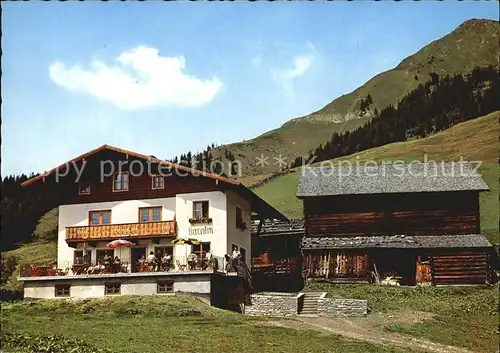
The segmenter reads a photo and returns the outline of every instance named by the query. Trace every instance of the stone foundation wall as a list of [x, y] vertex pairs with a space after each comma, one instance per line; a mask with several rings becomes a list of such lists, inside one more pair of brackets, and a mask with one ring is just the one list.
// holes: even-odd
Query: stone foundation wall
[[323, 298], [318, 299], [318, 316], [331, 317], [363, 317], [367, 315], [368, 307], [367, 300], [345, 299]]
[[189, 293], [210, 295], [211, 289], [211, 274], [183, 275], [178, 275], [147, 273], [147, 275], [140, 274], [119, 274], [97, 275], [78, 276], [26, 277], [18, 279], [24, 282], [24, 298], [37, 299], [44, 299], [55, 298], [55, 285], [61, 283], [70, 285], [70, 298], [95, 298], [105, 296], [105, 282], [118, 282], [121, 284], [120, 295], [157, 295], [157, 281], [169, 280], [173, 280], [173, 291], [181, 293]]
[[294, 316], [298, 314], [298, 299], [302, 294], [290, 296], [286, 295], [266, 295], [252, 294], [250, 297], [251, 305], [245, 305], [245, 314], [250, 315], [283, 317]]

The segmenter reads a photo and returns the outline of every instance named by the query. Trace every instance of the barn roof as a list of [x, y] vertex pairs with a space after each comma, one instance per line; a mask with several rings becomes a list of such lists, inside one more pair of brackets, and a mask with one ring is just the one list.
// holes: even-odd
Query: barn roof
[[347, 165], [323, 167], [303, 167], [297, 191], [297, 197], [362, 194], [406, 193], [419, 192], [466, 191], [470, 190], [481, 191], [490, 190], [471, 162], [459, 162], [411, 163], [407, 164], [399, 163], [389, 163], [374, 165]]
[[[301, 219], [291, 219], [290, 221], [270, 220], [263, 223], [259, 236], [284, 235], [304, 235], [305, 230], [304, 221]], [[259, 222], [257, 221], [253, 221], [251, 227], [251, 235], [257, 235]]]
[[339, 249], [368, 248], [403, 248], [407, 249], [426, 248], [482, 248], [491, 247], [492, 245], [483, 234], [470, 234], [466, 235], [449, 235], [427, 236], [392, 235], [384, 236], [368, 236], [346, 237], [319, 237], [309, 238], [303, 237], [301, 245], [301, 249], [306, 250]]

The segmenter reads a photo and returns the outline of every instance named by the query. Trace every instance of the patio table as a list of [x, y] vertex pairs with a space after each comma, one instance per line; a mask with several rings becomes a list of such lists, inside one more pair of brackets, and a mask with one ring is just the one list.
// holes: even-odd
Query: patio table
[[75, 275], [77, 275], [84, 274], [89, 266], [86, 264], [75, 264], [72, 266], [72, 270]]

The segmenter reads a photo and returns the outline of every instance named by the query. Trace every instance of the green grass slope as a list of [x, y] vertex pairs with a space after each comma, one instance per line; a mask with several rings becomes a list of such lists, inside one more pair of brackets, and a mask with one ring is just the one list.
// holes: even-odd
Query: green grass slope
[[[481, 209], [481, 224], [482, 230], [489, 239], [496, 244], [500, 243], [498, 237], [499, 231], [498, 221], [499, 207], [499, 169], [497, 164], [500, 146], [498, 138], [500, 131], [498, 122], [500, 112], [494, 112], [486, 116], [459, 124], [447, 130], [437, 133], [426, 138], [404, 142], [393, 143], [332, 160], [333, 164], [344, 160], [357, 161], [361, 162], [369, 160], [380, 161], [403, 160], [407, 162], [414, 160], [423, 161], [426, 154], [428, 160], [446, 161], [459, 160], [462, 156], [465, 160], [474, 161], [482, 161], [480, 172], [490, 188], [489, 192], [481, 193], [480, 205]], [[297, 170], [277, 178], [254, 190], [258, 195], [288, 216], [294, 218], [302, 218], [302, 202], [295, 197], [301, 170]]]
[[498, 329], [498, 307], [499, 303], [498, 292], [498, 286], [480, 287], [471, 286], [467, 287], [404, 287], [361, 285], [335, 285], [318, 283], [311, 286], [310, 291], [326, 291], [330, 297], [362, 299], [368, 300], [369, 307], [374, 315], [381, 313], [387, 318], [395, 318], [395, 320], [382, 320], [378, 323], [382, 325], [384, 330], [402, 333], [447, 345], [464, 347], [474, 352], [494, 352], [498, 347], [499, 342]]
[[499, 37], [499, 21], [472, 19], [463, 23], [452, 32], [426, 46], [413, 55], [405, 59], [395, 68], [375, 76], [356, 90], [333, 101], [317, 112], [303, 118], [308, 121], [342, 121], [358, 117], [359, 100], [366, 97], [370, 92], [373, 101], [372, 110], [376, 107], [380, 110], [390, 105], [396, 105], [401, 98], [429, 79], [429, 73], [434, 72], [441, 76], [457, 73], [467, 73], [477, 66], [481, 67], [490, 65], [497, 66], [499, 51], [498, 43]]
[[[269, 131], [252, 140], [230, 144], [212, 150], [213, 157], [223, 157], [225, 148], [234, 154], [236, 159], [241, 161], [245, 178], [243, 181], [246, 185], [252, 185], [252, 176], [268, 175], [278, 170], [277, 166], [273, 157], [277, 157], [281, 155], [286, 158], [286, 164], [292, 162], [294, 158], [318, 147], [321, 142], [329, 140], [334, 132], [340, 133], [353, 130], [363, 125], [368, 121], [367, 117], [340, 123], [322, 122], [305, 122], [284, 125], [280, 128]], [[259, 166], [256, 158], [262, 155], [270, 157], [269, 164], [264, 166]]]
[[[52, 343], [56, 346], [49, 352], [86, 352], [107, 349], [111, 352], [172, 352], [181, 353], [204, 352], [247, 352], [251, 353], [306, 352], [407, 352], [405, 350], [345, 339], [334, 335], [326, 335], [313, 331], [297, 330], [259, 325], [259, 321], [266, 319], [253, 318], [213, 308], [193, 297], [181, 296], [144, 296], [142, 297], [119, 297], [78, 301], [52, 300], [16, 303], [3, 305], [1, 321], [2, 328], [3, 348], [9, 351], [40, 351]], [[97, 348], [91, 350], [78, 350], [78, 343], [71, 344], [76, 338]], [[50, 338], [53, 334], [61, 335], [56, 342]], [[22, 350], [27, 343], [31, 343], [31, 350]], [[13, 334], [18, 340], [12, 339]]]
[[0, 284], [0, 290], [5, 290], [9, 292], [19, 293], [22, 289], [22, 283], [16, 280], [20, 274], [20, 266], [31, 264], [38, 265], [44, 265], [51, 263], [57, 259], [57, 241], [53, 240], [54, 241], [34, 241], [36, 242], [21, 245], [19, 248], [1, 253], [2, 269], [2, 279], [4, 283]]
[[[227, 147], [242, 163], [244, 176], [267, 175], [278, 170], [273, 163], [263, 168], [257, 166], [255, 158], [263, 153], [272, 157], [280, 154], [287, 157], [288, 162], [297, 156], [306, 154], [328, 140], [333, 132], [341, 132], [354, 129], [364, 124], [371, 116], [375, 108], [380, 110], [390, 105], [396, 105], [400, 99], [419, 85], [429, 80], [429, 73], [434, 72], [441, 76], [470, 72], [474, 67], [497, 66], [500, 52], [498, 45], [499, 35], [499, 21], [473, 19], [464, 22], [451, 33], [429, 44], [413, 55], [405, 59], [394, 69], [378, 74], [356, 90], [334, 100], [321, 109], [304, 117], [293, 119], [278, 128], [247, 141], [221, 146], [213, 151], [214, 156], [220, 156]], [[361, 116], [359, 110], [360, 100], [365, 98], [369, 93], [374, 101], [369, 110]], [[248, 185], [260, 179], [246, 178], [242, 181]]]
[[56, 260], [57, 256], [57, 239], [58, 217], [58, 208], [55, 208], [41, 217], [33, 233], [33, 238], [34, 242], [21, 245], [16, 249], [8, 251], [2, 253], [1, 261], [2, 281], [0, 285], [0, 290], [6, 290], [10, 292], [19, 292], [22, 288], [22, 283], [18, 282], [19, 270], [21, 265], [32, 264], [36, 264], [45, 265]]

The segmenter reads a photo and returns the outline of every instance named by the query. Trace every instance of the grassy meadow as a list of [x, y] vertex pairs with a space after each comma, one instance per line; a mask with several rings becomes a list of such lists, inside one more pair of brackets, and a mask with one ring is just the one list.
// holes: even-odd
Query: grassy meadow
[[[53, 346], [52, 353], [71, 351], [77, 346], [84, 347], [73, 352], [141, 352], [150, 350], [164, 352], [253, 352], [409, 352], [398, 348], [385, 345], [376, 345], [310, 330], [310, 326], [296, 329], [266, 325], [270, 318], [250, 317], [210, 307], [199, 299], [189, 296], [127, 296], [110, 298], [78, 300], [46, 300], [3, 303], [1, 321], [3, 346], [6, 351], [27, 352], [44, 351], [43, 347]], [[396, 333], [447, 345], [462, 347], [474, 352], [492, 352], [498, 345], [498, 286], [481, 287], [392, 287], [365, 285], [334, 285], [317, 283], [310, 286], [309, 290], [328, 292], [330, 297], [368, 299], [370, 313], [367, 318], [355, 321], [378, 332]], [[380, 320], [381, 315], [392, 319]]]
[[[416, 160], [423, 161], [426, 154], [427, 160], [446, 161], [460, 160], [462, 156], [464, 160], [475, 161], [482, 161], [480, 172], [490, 188], [489, 192], [480, 193], [481, 229], [492, 243], [498, 244], [499, 224], [499, 189], [498, 185], [499, 175], [498, 159], [499, 149], [499, 142], [498, 137], [500, 132], [498, 122], [500, 112], [497, 111], [486, 116], [459, 124], [447, 130], [437, 133], [426, 138], [389, 144], [332, 160], [332, 164], [342, 161], [362, 162], [370, 160], [379, 162], [401, 160], [408, 162]], [[301, 170], [297, 169], [287, 174], [281, 176], [254, 190], [259, 196], [291, 218], [302, 218], [302, 202], [295, 197]]]
[[499, 305], [498, 286], [428, 287], [406, 287], [359, 285], [336, 285], [316, 283], [311, 285], [309, 290], [320, 291], [326, 291], [330, 297], [362, 299], [368, 300], [369, 309], [371, 313], [384, 313], [394, 318], [406, 315], [415, 317], [420, 315], [425, 318], [419, 322], [391, 323], [383, 328], [388, 331], [397, 332], [443, 344], [463, 347], [476, 352], [492, 352], [498, 349], [499, 340], [498, 311]]
[[[335, 335], [325, 335], [311, 330], [299, 330], [277, 327], [266, 327], [257, 325], [264, 319], [249, 317], [213, 308], [195, 298], [186, 296], [152, 296], [148, 297], [120, 297], [81, 301], [53, 300], [10, 303], [2, 305], [2, 335], [3, 347], [6, 351], [27, 352], [39, 352], [51, 344], [55, 347], [50, 352], [67, 352], [74, 348], [76, 352], [94, 352], [98, 351], [128, 353], [137, 352], [174, 352], [178, 353], [211, 352], [246, 352], [250, 353], [307, 352], [405, 352], [406, 350], [345, 339]], [[25, 348], [30, 340], [40, 342], [38, 347]], [[76, 350], [78, 345], [92, 345], [86, 350]]]
[[[408, 352], [408, 350], [356, 341], [312, 330], [258, 325], [268, 319], [254, 318], [216, 309], [193, 297], [183, 296], [153, 296], [149, 297], [119, 297], [90, 300], [49, 300], [2, 303], [1, 331], [2, 349], [6, 352], [141, 352], [148, 351], [171, 352], [254, 352], [258, 353], [299, 352]], [[498, 286], [484, 287], [393, 287], [354, 285], [332, 285], [319, 283], [311, 285], [310, 290], [324, 290], [334, 297], [367, 299], [371, 313], [366, 320], [370, 321], [379, 314], [392, 317], [391, 321], [375, 323], [388, 333], [399, 333], [412, 338], [420, 338], [443, 344], [463, 347], [475, 352], [492, 352], [498, 348]], [[498, 184], [499, 170], [497, 162], [499, 147], [498, 111], [484, 117], [463, 123], [423, 139], [391, 144], [334, 160], [384, 161], [397, 160], [422, 160], [425, 153], [428, 159], [452, 161], [460, 158], [483, 161], [480, 171], [492, 191], [482, 193], [480, 201], [482, 230], [492, 242], [498, 244], [499, 189]], [[295, 196], [300, 170], [277, 178], [254, 190], [264, 199], [290, 217], [302, 217], [302, 204]], [[21, 287], [17, 280], [19, 264], [51, 262], [56, 256], [56, 241], [45, 240], [23, 245], [17, 249], [2, 253], [2, 260], [14, 257], [16, 266], [2, 289], [18, 291]], [[52, 232], [53, 215], [43, 220], [36, 232], [43, 234]], [[423, 316], [421, 320], [393, 321], [399, 317]]]

